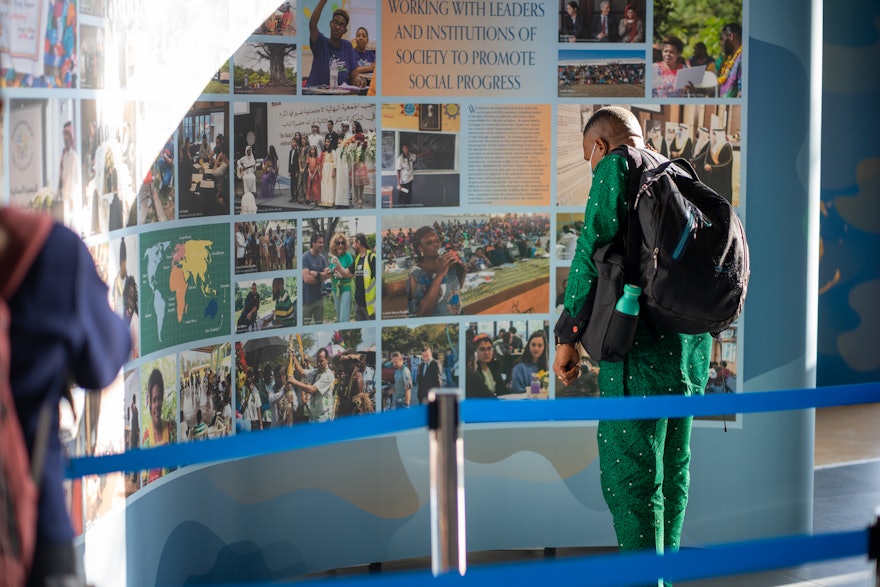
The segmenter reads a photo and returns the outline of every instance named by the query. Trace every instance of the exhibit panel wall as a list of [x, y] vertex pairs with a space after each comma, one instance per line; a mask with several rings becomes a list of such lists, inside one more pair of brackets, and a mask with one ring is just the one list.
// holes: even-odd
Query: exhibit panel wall
[[[596, 396], [597, 363], [584, 354], [578, 381], [565, 387], [548, 375], [555, 323], [592, 179], [581, 147], [583, 123], [603, 104], [629, 107], [658, 151], [692, 160], [706, 182], [731, 201], [746, 225], [753, 271], [745, 311], [713, 349], [708, 393], [811, 387], [815, 384], [814, 248], [801, 227], [817, 223], [811, 172], [818, 137], [812, 134], [812, 13], [799, 4], [710, 1], [679, 8], [660, 2], [633, 2], [646, 35], [622, 41], [571, 35], [564, 2], [339, 0], [215, 6], [197, 28], [186, 7], [159, 5], [173, 24], [121, 2], [58, 0], [56, 15], [34, 25], [30, 57], [11, 59], [17, 48], [2, 46], [3, 190], [9, 204], [49, 211], [83, 237], [110, 288], [109, 301], [130, 326], [136, 349], [114, 386], [88, 398], [92, 418], [80, 420], [74, 451], [101, 454], [357, 418], [419, 402], [431, 383], [425, 370], [436, 361], [438, 382], [473, 397], [474, 337], [489, 334], [501, 376], [498, 401], [553, 401]], [[414, 432], [213, 464], [87, 478], [74, 486], [73, 499], [82, 501], [87, 571], [93, 584], [151, 585], [284, 579], [330, 568], [430, 554], [426, 433]], [[594, 422], [465, 426], [468, 549], [613, 545], [613, 528], [599, 485]], [[686, 546], [807, 531], [811, 524], [812, 413], [782, 413], [700, 419], [695, 423], [691, 497], [683, 540]], [[421, 305], [424, 243], [460, 258], [433, 307]], [[331, 372], [325, 401], [282, 384], [322, 358]], [[669, 34], [684, 41], [680, 84], [664, 73], [654, 48]], [[351, 42], [331, 72], [324, 37], [340, 34], [338, 8], [352, 16], [342, 37]], [[727, 23], [742, 25], [742, 50], [721, 43], [719, 34]], [[523, 384], [516, 371], [535, 363], [539, 390]], [[587, 21], [599, 13], [599, 1], [580, 2]], [[610, 17], [621, 20], [626, 3], [613, 0]], [[718, 61], [699, 59], [698, 42]], [[44, 18], [33, 6], [21, 18]], [[544, 349], [528, 355], [533, 339]], [[112, 543], [120, 556], [103, 556]]]

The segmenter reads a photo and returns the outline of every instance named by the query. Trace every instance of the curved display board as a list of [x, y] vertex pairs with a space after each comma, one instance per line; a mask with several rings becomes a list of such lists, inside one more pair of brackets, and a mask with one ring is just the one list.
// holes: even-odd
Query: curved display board
[[[597, 397], [597, 363], [584, 354], [578, 379], [566, 387], [547, 373], [554, 357], [551, 332], [561, 305], [592, 181], [582, 144], [584, 123], [603, 105], [621, 105], [636, 115], [648, 143], [667, 156], [689, 158], [705, 181], [731, 201], [741, 218], [756, 201], [764, 212], [746, 223], [752, 250], [753, 283], [745, 313], [713, 346], [707, 393], [807, 386], [803, 346], [807, 256], [797, 224], [778, 221], [810, 215], [798, 154], [809, 148], [809, 13], [792, 4], [721, 1], [659, 13], [651, 1], [611, 2], [612, 37], [598, 38], [599, 2], [580, 2], [584, 29], [578, 32], [563, 0], [496, 2], [341, 0], [328, 7], [316, 0], [242, 6], [230, 0], [206, 16], [183, 5], [162, 30], [151, 31], [143, 8], [114, 1], [63, 2], [68, 19], [52, 19], [30, 7], [8, 17], [36, 34], [0, 42], [4, 100], [4, 193], [9, 204], [50, 212], [84, 238], [110, 291], [108, 301], [129, 325], [136, 349], [112, 389], [90, 396], [89, 419], [81, 422], [82, 451], [97, 454], [319, 423], [405, 407], [436, 385], [460, 388], [462, 397], [478, 395], [473, 339], [484, 334], [493, 339], [502, 401]], [[416, 433], [309, 451], [173, 471], [162, 469], [84, 481], [83, 530], [88, 540], [122, 539], [129, 553], [128, 572], [90, 548], [88, 567], [94, 577], [126, 572], [129, 584], [181, 584], [195, 574], [211, 581], [232, 580], [221, 565], [230, 552], [242, 561], [258, 551], [265, 568], [242, 567], [240, 578], [282, 579], [331, 567], [428, 554], [425, 443]], [[466, 440], [471, 549], [613, 544], [613, 528], [599, 488], [593, 423], [576, 426], [515, 426], [468, 430]], [[803, 415], [776, 414], [763, 418], [699, 419], [695, 425], [693, 483], [684, 540], [689, 544], [804, 531], [809, 523], [807, 447], [812, 421]], [[423, 304], [421, 256], [435, 235], [443, 254], [459, 254], [437, 304]], [[343, 43], [369, 36], [331, 85], [325, 42], [337, 7], [350, 16]], [[796, 345], [744, 338], [751, 323], [792, 325]], [[652, 48], [668, 35], [683, 37], [682, 68], [671, 72]], [[237, 39], [238, 47], [187, 47], [188, 27], [197, 22], [217, 39]], [[348, 524], [350, 538], [330, 555], [312, 549]], [[770, 441], [790, 464], [783, 478], [758, 448]], [[720, 40], [725, 25], [743, 26], [741, 51]], [[783, 106], [770, 93], [780, 74], [793, 91]], [[409, 146], [412, 181], [397, 172], [403, 145]], [[790, 38], [763, 27], [782, 18], [791, 24]], [[309, 21], [319, 10], [317, 38], [310, 47]], [[631, 3], [647, 39], [634, 20], [619, 28]], [[789, 258], [781, 275], [769, 258]], [[718, 524], [719, 516], [737, 516], [736, 524]], [[123, 530], [113, 505], [126, 510]], [[767, 289], [788, 297], [781, 305]]]

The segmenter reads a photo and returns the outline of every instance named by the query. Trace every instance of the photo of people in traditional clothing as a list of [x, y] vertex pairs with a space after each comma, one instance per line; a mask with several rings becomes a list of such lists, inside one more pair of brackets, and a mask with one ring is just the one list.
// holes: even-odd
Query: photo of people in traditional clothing
[[135, 102], [123, 102], [115, 109], [99, 108], [97, 100], [83, 100], [81, 104], [82, 120], [81, 133], [82, 195], [80, 201], [73, 204], [73, 216], [79, 218], [79, 232], [84, 235], [96, 234], [138, 225], [139, 203], [145, 217], [149, 217], [146, 211], [152, 204], [152, 186], [138, 193], [146, 183], [144, 176], [147, 172], [138, 173], [136, 150], [136, 125], [137, 115]]
[[460, 202], [460, 170], [459, 135], [461, 128], [461, 110], [459, 104], [382, 104], [382, 208], [458, 206]]
[[297, 326], [297, 280], [293, 277], [274, 277], [239, 281], [235, 284], [235, 316], [237, 333], [249, 332]]
[[459, 325], [446, 323], [421, 325], [416, 327], [400, 326], [382, 328], [382, 362], [381, 369], [382, 411], [405, 408], [428, 403], [428, 395], [431, 390], [439, 388], [457, 388], [459, 384]]
[[270, 14], [253, 33], [255, 35], [269, 35], [295, 37], [297, 32], [296, 10], [297, 6], [296, 0], [288, 0], [283, 3]]
[[178, 218], [224, 215], [229, 214], [230, 176], [232, 172], [229, 151], [229, 107], [225, 104], [214, 102], [195, 102], [182, 120], [177, 132], [178, 150]]
[[[138, 408], [140, 415], [140, 448], [150, 448], [177, 442], [179, 417], [178, 410], [178, 379], [177, 356], [173, 354], [143, 363], [140, 368], [140, 402]], [[159, 468], [141, 472], [141, 487], [155, 481], [172, 470], [167, 468]]]
[[235, 342], [236, 380], [236, 431], [250, 432], [283, 426], [314, 422], [327, 422], [343, 416], [375, 413], [375, 357], [376, 337], [374, 328], [314, 332], [252, 339]]
[[383, 262], [382, 283], [382, 318], [455, 316], [465, 314], [547, 313], [549, 295], [550, 219], [548, 214], [499, 213], [493, 214], [384, 216], [380, 248]]
[[373, 86], [377, 66], [376, 37], [378, 33], [376, 17], [376, 3], [372, 0], [345, 0], [329, 3], [325, 0], [300, 0], [303, 7], [303, 30], [308, 22], [308, 43], [302, 55], [304, 84], [303, 93], [330, 96], [361, 95], [367, 94]]
[[670, 10], [655, 13], [652, 44], [653, 52], [651, 71], [651, 85], [653, 97], [726, 98], [742, 97], [743, 59], [742, 1], [730, 2], [722, 0], [712, 0], [698, 5], [693, 3], [670, 6]]
[[592, 98], [631, 97], [644, 98], [645, 90], [645, 51], [613, 49], [602, 51], [578, 50], [559, 50], [558, 55], [557, 78], [557, 97], [588, 97]]
[[301, 276], [302, 274], [302, 325], [324, 324], [366, 320], [375, 318], [376, 272], [376, 219], [372, 216], [359, 217], [348, 216], [344, 217], [310, 218], [303, 220]]
[[231, 401], [232, 385], [231, 356], [231, 343], [227, 342], [220, 344], [203, 346], [181, 352], [179, 357], [180, 425], [180, 442], [203, 440], [223, 437], [231, 434], [234, 421]]
[[496, 399], [546, 399], [550, 396], [549, 387], [551, 376], [549, 352], [550, 326], [548, 320], [503, 320], [505, 321], [469, 322], [465, 334], [465, 398]]
[[296, 250], [296, 220], [280, 220], [268, 221], [247, 221], [235, 223], [235, 232], [233, 240], [235, 249], [235, 273], [240, 274], [287, 270], [295, 269], [297, 265]]
[[735, 207], [740, 206], [741, 180], [740, 176], [741, 164], [740, 136], [742, 126], [741, 105], [694, 104], [690, 105], [662, 105], [644, 109], [638, 106], [632, 106], [632, 110], [643, 124], [646, 145], [670, 159], [683, 158], [692, 165], [700, 179]]
[[235, 193], [235, 213], [248, 214], [296, 210], [303, 211], [318, 208], [374, 208], [376, 195], [376, 106], [367, 104], [339, 104], [247, 102], [235, 116], [235, 164], [236, 170]]

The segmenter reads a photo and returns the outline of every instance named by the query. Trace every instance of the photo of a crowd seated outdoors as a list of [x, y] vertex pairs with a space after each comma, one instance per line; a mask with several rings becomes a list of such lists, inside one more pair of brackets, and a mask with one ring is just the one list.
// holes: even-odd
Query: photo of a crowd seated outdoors
[[558, 54], [557, 79], [557, 97], [581, 97], [600, 98], [623, 97], [645, 97], [645, 51], [616, 50], [605, 51], [585, 50], [560, 50]]
[[529, 399], [547, 399], [549, 395], [549, 384], [552, 376], [548, 357], [550, 334], [550, 323], [546, 320], [506, 320], [491, 322], [470, 322], [465, 333], [465, 353], [464, 357], [465, 393], [466, 398]]
[[250, 432], [311, 422], [328, 422], [340, 417], [376, 412], [375, 392], [376, 329], [352, 329], [323, 331], [252, 339], [235, 342], [236, 380], [235, 432]]
[[402, 326], [386, 327], [382, 329], [382, 359], [380, 372], [382, 397], [381, 410], [400, 409], [427, 403], [429, 391], [436, 388], [456, 388], [460, 385], [459, 344], [459, 324], [428, 324], [415, 327]]
[[706, 0], [701, 2], [677, 3], [670, 9], [659, 10], [655, 7], [652, 46], [651, 87], [653, 97], [670, 98], [738, 98], [742, 96], [743, 56], [742, 1]]
[[548, 311], [549, 285], [549, 215], [541, 213], [510, 213], [504, 214], [418, 215], [384, 217], [382, 224], [388, 228], [381, 233], [382, 275], [382, 318], [451, 316], [465, 314], [539, 313]]
[[559, 0], [559, 43], [646, 43], [645, 0]]
[[576, 248], [577, 241], [583, 226], [583, 213], [578, 212], [576, 213], [561, 213], [557, 214], [557, 225], [556, 234], [555, 257], [556, 259], [569, 261], [573, 259]]

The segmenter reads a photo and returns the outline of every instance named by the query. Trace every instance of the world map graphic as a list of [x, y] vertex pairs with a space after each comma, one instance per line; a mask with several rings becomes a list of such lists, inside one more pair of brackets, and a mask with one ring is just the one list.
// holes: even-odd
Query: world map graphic
[[183, 235], [180, 230], [162, 231], [141, 235], [142, 265], [144, 269], [141, 277], [143, 296], [141, 302], [143, 352], [147, 353], [178, 344], [229, 333], [229, 318], [230, 282], [228, 225], [191, 226]]

